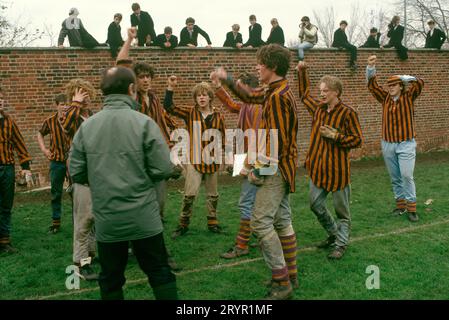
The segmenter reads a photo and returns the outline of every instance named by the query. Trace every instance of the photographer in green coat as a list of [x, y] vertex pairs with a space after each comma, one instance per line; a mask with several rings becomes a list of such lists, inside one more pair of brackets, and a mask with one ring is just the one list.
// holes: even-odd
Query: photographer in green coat
[[170, 176], [172, 171], [168, 147], [157, 124], [149, 117], [133, 110], [135, 95], [136, 77], [129, 68], [113, 67], [105, 72], [101, 85], [105, 100], [103, 110], [86, 120], [75, 135], [71, 151], [69, 171], [74, 183], [89, 184], [91, 190], [93, 211], [96, 223], [96, 234], [101, 270], [99, 281], [102, 299], [124, 299], [122, 288], [126, 280], [124, 274], [128, 257], [128, 241], [132, 242], [135, 254], [141, 268], [147, 275], [156, 299], [177, 299], [176, 279], [167, 262], [167, 254], [163, 236], [163, 226], [160, 218], [155, 186], [157, 182]]

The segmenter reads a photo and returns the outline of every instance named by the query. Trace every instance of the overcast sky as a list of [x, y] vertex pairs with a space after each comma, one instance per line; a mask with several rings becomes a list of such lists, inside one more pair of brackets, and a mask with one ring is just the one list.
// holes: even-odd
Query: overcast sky
[[[227, 32], [231, 30], [231, 25], [235, 23], [240, 24], [244, 41], [248, 39], [249, 14], [255, 14], [263, 29], [262, 37], [265, 41], [271, 28], [270, 19], [276, 17], [284, 31], [286, 41], [295, 40], [298, 34], [298, 25], [302, 16], [307, 15], [313, 20], [313, 11], [319, 11], [333, 5], [336, 12], [336, 20], [346, 19], [351, 24], [349, 15], [351, 4], [359, 2], [360, 7], [370, 12], [381, 7], [388, 8], [392, 0], [373, 0], [369, 1], [351, 0], [316, 0], [312, 1], [290, 0], [277, 1], [273, 0], [174, 0], [165, 1], [157, 0], [153, 1], [143, 0], [139, 1], [117, 0], [75, 0], [71, 1], [63, 0], [5, 0], [4, 2], [8, 5], [7, 16], [13, 22], [19, 20], [22, 25], [28, 24], [41, 29], [45, 24], [53, 33], [53, 42], [55, 46], [62, 21], [67, 17], [70, 8], [77, 7], [80, 13], [79, 17], [88, 31], [100, 42], [105, 42], [107, 35], [107, 29], [115, 13], [122, 13], [124, 17], [121, 24], [123, 37], [130, 25], [131, 3], [139, 2], [143, 11], [149, 12], [154, 21], [156, 34], [163, 33], [164, 26], [171, 26], [178, 37], [181, 29], [185, 26], [185, 19], [190, 16], [195, 18], [196, 24], [205, 30], [210, 36], [213, 46], [222, 46]], [[51, 40], [47, 37], [33, 45], [50, 46]], [[200, 45], [206, 44], [201, 35], [199, 39]]]

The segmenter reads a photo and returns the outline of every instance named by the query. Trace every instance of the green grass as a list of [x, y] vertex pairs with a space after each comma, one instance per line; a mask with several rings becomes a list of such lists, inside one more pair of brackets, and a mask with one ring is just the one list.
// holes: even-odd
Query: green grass
[[[381, 160], [364, 160], [353, 163], [351, 212], [353, 220], [351, 244], [343, 260], [331, 263], [326, 257], [326, 252], [309, 248], [315, 243], [323, 239], [325, 234], [308, 207], [307, 182], [304, 171], [300, 171], [298, 178], [298, 192], [291, 196], [294, 224], [300, 248], [298, 256], [300, 287], [295, 294], [295, 299], [449, 299], [449, 273], [449, 195], [449, 152], [418, 155], [415, 173], [418, 197], [419, 224], [412, 224], [404, 217], [393, 217], [388, 213], [394, 205], [388, 174]], [[261, 299], [265, 293], [264, 282], [271, 276], [258, 250], [252, 249], [251, 254], [238, 260], [228, 261], [219, 258], [219, 254], [232, 247], [240, 216], [237, 204], [240, 188], [239, 180], [221, 176], [219, 210], [219, 218], [226, 232], [223, 236], [208, 232], [204, 196], [202, 192], [195, 204], [191, 228], [185, 236], [173, 241], [167, 237], [167, 245], [177, 261], [184, 269], [177, 277], [179, 294], [182, 299]], [[72, 230], [70, 202], [67, 196], [64, 200], [63, 229], [61, 233], [49, 236], [46, 232], [50, 222], [50, 203], [49, 192], [16, 195], [13, 216], [13, 243], [21, 250], [19, 254], [0, 257], [0, 299], [36, 299], [46, 297], [53, 299], [99, 299], [99, 292], [96, 283], [81, 282], [81, 291], [68, 291], [65, 287], [65, 270], [72, 260]], [[131, 259], [128, 264], [125, 297], [129, 299], [154, 299], [151, 291], [135, 260]], [[166, 210], [167, 219], [166, 234], [170, 234], [176, 226], [182, 198], [182, 181], [170, 186]], [[380, 290], [366, 290], [365, 283], [367, 277], [366, 268], [371, 265], [380, 267]], [[428, 199], [434, 199], [433, 204], [428, 207], [423, 203]]]

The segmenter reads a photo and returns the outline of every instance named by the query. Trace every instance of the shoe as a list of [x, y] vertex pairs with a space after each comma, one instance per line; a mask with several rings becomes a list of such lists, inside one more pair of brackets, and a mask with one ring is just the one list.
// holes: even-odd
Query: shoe
[[179, 226], [172, 234], [171, 237], [172, 239], [176, 239], [176, 238], [185, 234], [188, 230], [188, 228], [187, 227], [183, 227]]
[[177, 272], [182, 271], [183, 268], [178, 266], [176, 262], [172, 256], [168, 256], [167, 261], [168, 264], [172, 270], [172, 271]]
[[49, 227], [48, 235], [49, 234], [55, 234], [59, 232], [60, 232], [60, 226], [57, 226], [53, 225]]
[[287, 286], [284, 286], [280, 285], [280, 283], [276, 281], [272, 281], [270, 290], [267, 295], [266, 294], [265, 300], [287, 300], [293, 297], [293, 290], [290, 281]]
[[416, 212], [407, 212], [409, 221], [414, 222], [418, 222], [419, 220], [419, 218]]
[[321, 249], [325, 249], [330, 247], [335, 243], [336, 237], [337, 236], [332, 235], [330, 236], [328, 236], [328, 238], [317, 245], [317, 248]]
[[357, 64], [353, 63], [355, 64], [351, 64], [350, 67], [351, 71], [355, 71], [353, 72], [357, 71], [358, 67]]
[[227, 251], [227, 252], [220, 255], [221, 258], [228, 259], [232, 259], [249, 254], [249, 252], [248, 248], [244, 249], [236, 246]]
[[88, 281], [93, 281], [98, 280], [99, 276], [93, 269], [90, 264], [87, 264], [81, 267], [78, 267], [78, 271], [77, 274], [81, 279]]
[[334, 250], [328, 255], [328, 259], [333, 260], [338, 260], [342, 258], [346, 250], [346, 248], [344, 247], [336, 246]]
[[213, 225], [215, 226], [210, 226], [208, 227], [209, 231], [213, 232], [214, 233], [220, 234], [224, 232], [223, 231], [222, 227], [218, 225]]
[[395, 216], [400, 216], [407, 212], [407, 210], [406, 209], [402, 209], [396, 208], [392, 211], [392, 215]]
[[19, 252], [18, 249], [14, 248], [11, 244], [1, 244], [0, 247], [0, 254], [4, 253], [5, 254], [14, 254]]

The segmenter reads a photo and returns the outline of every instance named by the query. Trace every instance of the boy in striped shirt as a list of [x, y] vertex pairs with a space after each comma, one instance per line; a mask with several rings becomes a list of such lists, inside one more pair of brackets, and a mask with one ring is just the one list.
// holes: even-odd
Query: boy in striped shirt
[[11, 254], [19, 252], [12, 245], [10, 240], [11, 226], [11, 213], [13, 205], [15, 190], [15, 169], [14, 150], [19, 158], [19, 162], [22, 169], [21, 174], [27, 177], [31, 176], [30, 167], [31, 158], [26, 148], [23, 138], [15, 121], [3, 111], [6, 104], [2, 88], [0, 86], [0, 253]]
[[[350, 150], [362, 146], [362, 134], [357, 112], [351, 107], [343, 103], [340, 99], [342, 92], [342, 83], [338, 78], [331, 76], [324, 76], [320, 82], [320, 100], [313, 98], [310, 93], [310, 83], [307, 71], [307, 64], [299, 61], [298, 70], [299, 92], [305, 107], [312, 117], [312, 125], [309, 148], [306, 159], [305, 165], [310, 177], [310, 188], [309, 193], [310, 207], [325, 230], [328, 234], [328, 238], [317, 247], [333, 249], [328, 256], [329, 259], [341, 259], [345, 252], [349, 241], [351, 224], [350, 207], [350, 161], [349, 156]], [[332, 191], [335, 211], [339, 222], [335, 221], [326, 206], [326, 197]]]
[[[424, 82], [422, 79], [410, 76], [392, 76], [387, 80], [388, 90], [381, 88], [377, 81], [376, 68], [375, 66], [377, 58], [375, 55], [368, 58], [368, 65], [366, 71], [366, 75], [369, 90], [373, 95], [382, 105], [382, 150], [385, 163], [390, 176], [396, 201], [396, 207], [393, 211], [393, 215], [401, 215], [407, 212], [408, 218], [411, 222], [416, 222], [419, 220], [416, 210], [416, 189], [413, 175], [416, 156], [415, 125], [414, 114], [414, 102], [420, 95], [424, 86]], [[409, 88], [405, 89], [406, 83], [410, 83]]]
[[[49, 228], [49, 233], [57, 233], [60, 229], [61, 222], [63, 186], [67, 171], [66, 162], [68, 157], [69, 145], [67, 137], [62, 126], [62, 122], [64, 121], [64, 112], [63, 108], [67, 100], [65, 94], [60, 94], [55, 97], [55, 101], [57, 109], [57, 113], [45, 120], [37, 135], [38, 145], [45, 156], [50, 162], [51, 197], [52, 215], [52, 224]], [[44, 139], [45, 135], [50, 135], [50, 150], [46, 147]]]

